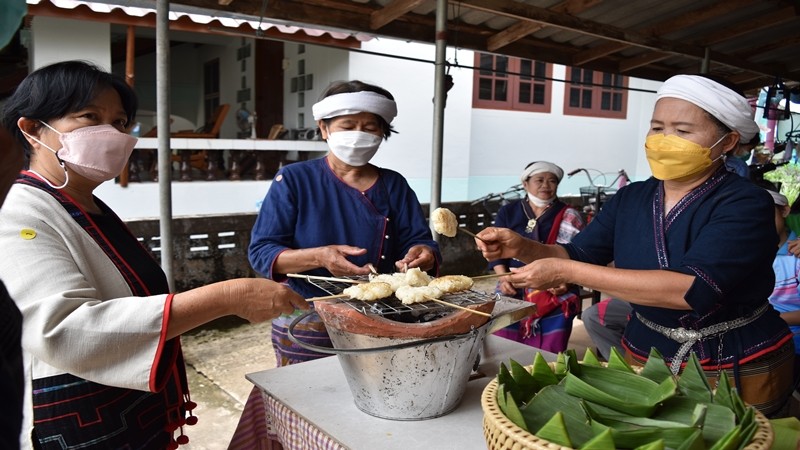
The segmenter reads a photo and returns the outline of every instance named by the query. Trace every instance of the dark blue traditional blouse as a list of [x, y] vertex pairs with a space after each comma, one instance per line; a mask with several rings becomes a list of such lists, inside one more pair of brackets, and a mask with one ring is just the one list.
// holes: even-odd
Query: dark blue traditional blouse
[[[329, 245], [349, 245], [367, 249], [366, 255], [347, 257], [354, 264], [360, 266], [372, 263], [380, 273], [396, 272], [395, 262], [403, 258], [413, 245], [426, 245], [433, 249], [438, 265], [441, 261], [438, 244], [434, 240], [418, 199], [403, 177], [395, 171], [379, 168], [379, 176], [374, 185], [363, 192], [349, 186], [332, 171], [325, 157], [311, 161], [294, 163], [282, 168], [276, 175], [263, 203], [252, 231], [249, 257], [252, 267], [264, 276], [279, 281], [284, 279], [284, 274], [273, 273], [273, 265], [279, 254], [288, 249], [312, 248]], [[304, 280], [290, 279], [288, 284], [305, 298], [326, 294]], [[304, 273], [322, 276], [332, 275], [325, 269], [319, 268]]]
[[[712, 177], [681, 200], [665, 216], [663, 183], [655, 178], [632, 184], [619, 190], [603, 208], [591, 223], [568, 244], [564, 245], [571, 259], [601, 265], [613, 262], [616, 268], [643, 270], [673, 270], [696, 278], [684, 297], [693, 310], [678, 310], [633, 304], [634, 311], [653, 322], [668, 328], [699, 329], [748, 315], [766, 302], [774, 286], [772, 263], [777, 247], [778, 239], [774, 223], [774, 206], [769, 194], [748, 181], [721, 168]], [[698, 343], [692, 348], [704, 364], [720, 364], [723, 369], [736, 362], [743, 363], [769, 352], [791, 338], [788, 326], [770, 307], [759, 319], [745, 326], [725, 333], [722, 337], [722, 359], [718, 360], [720, 338], [712, 337]], [[669, 361], [679, 348], [678, 343], [647, 327], [633, 313], [622, 342], [636, 356], [644, 359], [654, 345]]]

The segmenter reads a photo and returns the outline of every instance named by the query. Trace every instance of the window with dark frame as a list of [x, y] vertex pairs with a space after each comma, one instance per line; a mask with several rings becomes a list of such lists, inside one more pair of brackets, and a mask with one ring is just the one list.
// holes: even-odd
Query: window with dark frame
[[203, 94], [204, 110], [205, 124], [210, 123], [215, 112], [220, 104], [220, 60], [216, 58], [205, 63], [203, 69]]
[[567, 82], [565, 88], [564, 115], [571, 115], [626, 119], [627, 113], [627, 89], [628, 78], [622, 75], [602, 72], [581, 68], [567, 67]]
[[544, 62], [482, 53], [475, 53], [475, 64], [479, 69], [474, 72], [473, 107], [478, 108], [515, 110], [550, 113], [552, 65]]

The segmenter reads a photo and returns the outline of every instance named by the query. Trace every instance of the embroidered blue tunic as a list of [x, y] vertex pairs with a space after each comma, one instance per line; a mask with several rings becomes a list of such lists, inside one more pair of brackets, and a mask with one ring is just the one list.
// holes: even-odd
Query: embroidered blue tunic
[[[774, 208], [769, 194], [748, 181], [721, 168], [709, 179], [686, 196], [664, 216], [663, 183], [654, 178], [622, 188], [604, 207], [592, 222], [568, 244], [563, 245], [571, 259], [601, 265], [613, 262], [616, 268], [644, 270], [673, 270], [696, 278], [684, 297], [693, 310], [677, 310], [633, 304], [634, 311], [653, 322], [669, 328], [699, 329], [748, 315], [766, 302], [774, 286], [772, 264], [778, 239], [774, 224]], [[764, 355], [792, 338], [785, 323], [772, 308], [754, 322], [722, 335], [722, 352], [719, 360], [720, 337], [707, 338], [692, 347], [704, 365], [725, 368]], [[679, 348], [679, 344], [644, 325], [633, 314], [625, 332], [623, 344], [635, 357], [645, 358], [654, 345], [669, 362]]]
[[[416, 195], [399, 173], [379, 167], [379, 176], [374, 185], [363, 192], [349, 186], [332, 171], [325, 158], [315, 160], [287, 165], [277, 173], [264, 201], [252, 231], [249, 257], [252, 267], [264, 276], [281, 282], [285, 275], [273, 272], [274, 261], [284, 250], [310, 248], [336, 244], [356, 246], [367, 250], [365, 255], [347, 257], [351, 262], [360, 267], [371, 262], [381, 274], [396, 272], [395, 262], [403, 258], [413, 245], [426, 245], [433, 249], [438, 265], [441, 260], [438, 244], [434, 240]], [[304, 297], [327, 295], [304, 280], [289, 279], [290, 286]], [[313, 275], [332, 276], [325, 268], [304, 272]]]

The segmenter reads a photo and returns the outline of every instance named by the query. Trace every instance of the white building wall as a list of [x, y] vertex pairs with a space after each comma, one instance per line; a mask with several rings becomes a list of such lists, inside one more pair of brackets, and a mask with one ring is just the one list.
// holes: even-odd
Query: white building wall
[[[331, 82], [349, 79], [349, 58], [351, 54], [345, 50], [309, 45], [286, 43], [284, 47], [284, 127], [291, 129], [306, 129], [316, 127], [311, 112], [311, 108]], [[311, 75], [313, 79], [312, 87], [303, 91], [291, 92], [291, 79], [300, 76], [301, 60], [304, 67], [304, 75]]]
[[[435, 66], [429, 62], [420, 62], [415, 60], [435, 61], [435, 46], [388, 39], [376, 39], [363, 43], [364, 50], [393, 55], [401, 58], [375, 56], [362, 53], [352, 53], [350, 59], [350, 72], [353, 77], [382, 86], [391, 92], [397, 101], [398, 115], [393, 124], [398, 133], [385, 142], [374, 159], [374, 164], [398, 171], [406, 177], [422, 202], [430, 202], [433, 141], [434, 91]], [[454, 80], [454, 86], [448, 93], [444, 116], [442, 175], [442, 201], [465, 200], [466, 184], [470, 172], [471, 85], [471, 71], [452, 68], [450, 74]], [[459, 60], [472, 62], [472, 52], [461, 50], [457, 52]], [[455, 60], [455, 50], [449, 48], [446, 56], [449, 61]]]
[[[303, 54], [297, 54], [297, 44], [286, 44], [285, 107], [287, 128], [300, 127], [297, 116], [303, 114], [305, 127], [314, 127], [311, 108], [332, 81], [356, 79], [383, 87], [393, 94], [398, 105], [398, 115], [393, 124], [398, 133], [393, 135], [384, 143], [373, 161], [376, 165], [393, 169], [404, 175], [423, 202], [429, 201], [430, 194], [433, 127], [433, 96], [434, 64], [419, 60], [434, 61], [434, 46], [387, 39], [375, 39], [362, 43], [362, 50], [396, 56], [392, 57], [307, 45]], [[454, 78], [455, 85], [449, 93], [446, 107], [443, 164], [444, 175], [449, 181], [443, 185], [443, 201], [464, 200], [469, 173], [469, 150], [470, 145], [471, 71], [452, 69], [450, 73]], [[305, 59], [306, 74], [314, 73], [314, 89], [305, 92], [305, 107], [298, 107], [298, 94], [290, 92], [290, 80], [297, 75], [298, 59]], [[460, 50], [457, 57], [472, 60], [472, 52]], [[454, 59], [454, 52], [451, 48], [447, 53], [450, 60]]]
[[34, 70], [56, 62], [75, 59], [84, 60], [94, 63], [106, 70], [111, 70], [110, 37], [110, 25], [106, 23], [84, 21], [38, 16], [34, 16], [31, 28], [33, 37], [29, 48], [30, 54], [30, 69]]
[[[634, 180], [646, 179], [650, 174], [642, 149], [658, 82], [631, 79], [628, 86], [653, 92], [629, 91], [627, 119], [604, 119], [563, 115], [564, 83], [552, 82], [551, 112], [547, 114], [472, 108], [473, 70], [453, 67], [448, 72], [454, 77], [454, 87], [449, 92], [445, 111], [442, 201], [472, 200], [490, 192], [499, 192], [519, 182], [518, 175], [529, 161], [548, 158], [568, 171], [581, 167], [612, 173], [624, 168]], [[406, 177], [422, 202], [430, 202], [433, 114], [434, 46], [387, 39], [374, 39], [363, 44], [363, 50], [391, 56], [380, 56], [306, 44], [301, 54], [299, 44], [287, 43], [285, 48], [284, 75], [284, 125], [288, 128], [314, 128], [311, 107], [331, 81], [357, 79], [379, 85], [389, 90], [397, 99], [399, 114], [393, 124], [398, 132], [383, 144], [373, 163], [396, 170]], [[202, 63], [220, 57], [222, 100], [232, 106], [222, 132], [222, 137], [234, 137], [237, 131], [235, 113], [239, 106], [235, 94], [244, 84], [251, 89], [254, 72], [252, 60], [243, 65], [237, 58], [237, 50], [245, 41], [239, 38], [197, 47], [188, 44], [172, 51], [174, 88], [170, 90], [177, 110], [184, 114], [196, 105], [196, 116], [187, 118], [202, 125]], [[35, 17], [32, 42], [35, 65], [71, 58], [89, 59], [105, 67], [110, 67], [109, 31], [107, 24]], [[175, 215], [256, 212], [270, 182], [194, 182], [190, 183], [173, 182], [173, 211]], [[96, 192], [125, 218], [158, 216], [157, 185], [133, 183], [126, 189], [107, 182]], [[291, 79], [297, 76], [301, 59], [305, 65], [305, 74], [313, 75], [313, 88], [304, 91], [301, 103], [299, 92], [291, 93]], [[450, 48], [447, 53], [448, 61], [470, 67], [473, 63], [473, 52]], [[575, 194], [587, 181], [583, 174], [563, 180], [560, 195]], [[154, 84], [154, 75], [143, 71], [144, 64], [138, 62], [137, 90]], [[563, 80], [565, 67], [555, 66], [553, 76]], [[244, 105], [252, 110], [252, 102]]]
[[[591, 169], [593, 174], [607, 173], [605, 182], [610, 183], [619, 169], [625, 169], [632, 179], [645, 179], [651, 175], [643, 154], [643, 145], [659, 82], [629, 78], [629, 87], [646, 91], [629, 90], [627, 119], [610, 119], [564, 115], [564, 82], [552, 82], [551, 113], [534, 113], [472, 108], [473, 62], [474, 55], [472, 51], [448, 49], [447, 60], [467, 67], [450, 69], [455, 84], [449, 93], [445, 111], [442, 201], [459, 201], [475, 199], [489, 192], [499, 192], [519, 183], [518, 175], [527, 163], [540, 159], [548, 159], [560, 165], [567, 171], [581, 167]], [[434, 46], [387, 39], [374, 39], [363, 44], [363, 50], [394, 56], [398, 58], [355, 52], [349, 53], [348, 78], [371, 82], [390, 90], [397, 100], [399, 113], [393, 125], [400, 132], [384, 143], [373, 161], [377, 165], [397, 170], [405, 176], [423, 203], [430, 200], [433, 117]], [[580, 186], [588, 185], [588, 179], [582, 174], [564, 180], [560, 189], [561, 195], [578, 194]], [[565, 66], [554, 66], [553, 78], [563, 80], [567, 74]], [[329, 53], [335, 50], [318, 48], [318, 53]], [[309, 102], [306, 115], [311, 115]], [[604, 182], [602, 175], [596, 182]]]
[[[551, 113], [520, 112], [488, 109], [472, 109], [472, 162], [469, 198], [477, 198], [489, 192], [500, 192], [513, 185], [520, 183], [519, 175], [528, 163], [539, 160], [547, 160], [560, 166], [567, 172], [580, 168], [588, 168], [593, 175], [606, 174], [605, 183], [610, 183], [620, 169], [624, 169], [633, 180], [650, 177], [649, 167], [643, 157], [644, 167], [639, 159], [643, 154], [644, 141], [655, 100], [654, 92], [661, 83], [637, 79], [629, 79], [629, 87], [649, 90], [653, 92], [628, 91], [627, 119], [615, 119], [564, 115], [565, 83], [552, 81]], [[559, 195], [578, 195], [580, 186], [587, 186], [589, 181], [584, 172], [571, 177], [565, 177], [559, 188]], [[566, 67], [558, 65], [554, 67], [552, 78], [562, 80], [566, 77]], [[604, 178], [600, 177], [596, 182], [603, 183]]]

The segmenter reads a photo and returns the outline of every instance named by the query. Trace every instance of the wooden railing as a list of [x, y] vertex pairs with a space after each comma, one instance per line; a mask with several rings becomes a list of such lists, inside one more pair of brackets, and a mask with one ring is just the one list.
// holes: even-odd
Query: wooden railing
[[[280, 166], [320, 155], [327, 151], [327, 144], [323, 141], [309, 140], [228, 139], [183, 138], [171, 138], [170, 148], [176, 153], [171, 156], [173, 163], [172, 179], [178, 181], [204, 180], [208, 181], [249, 179], [264, 180], [272, 178]], [[128, 180], [132, 182], [148, 182], [157, 180], [157, 153], [155, 149], [158, 145], [157, 138], [139, 138], [129, 164]], [[289, 160], [290, 154], [294, 157]]]

